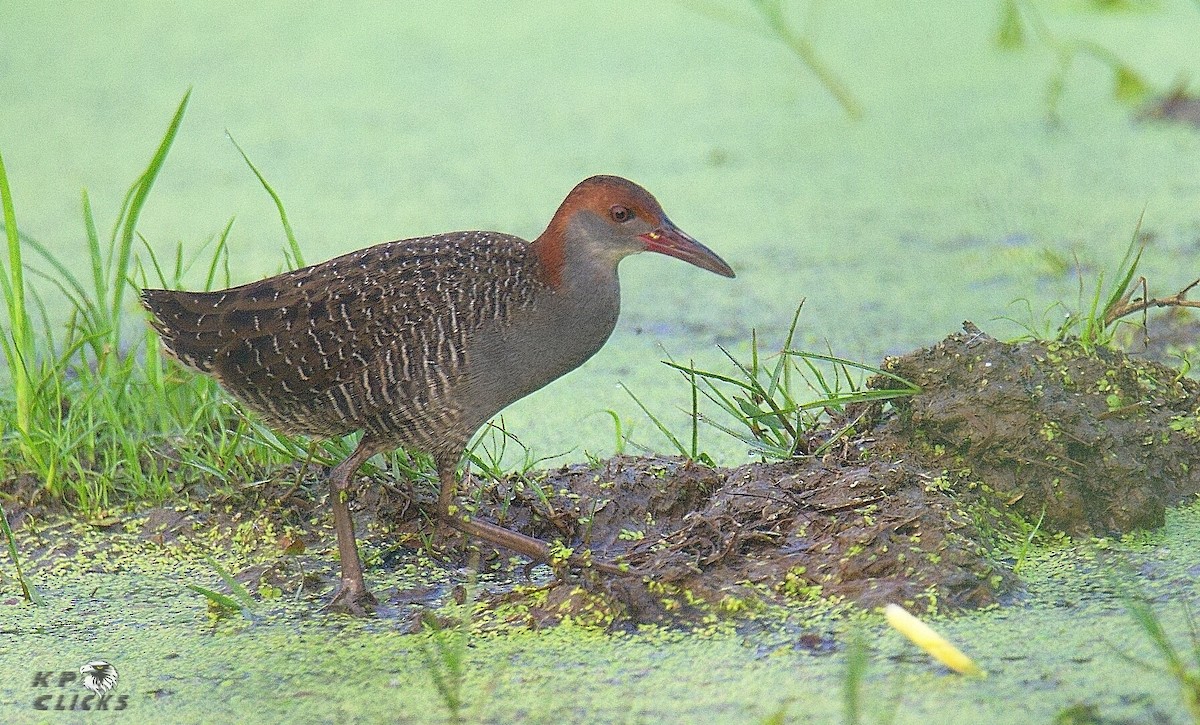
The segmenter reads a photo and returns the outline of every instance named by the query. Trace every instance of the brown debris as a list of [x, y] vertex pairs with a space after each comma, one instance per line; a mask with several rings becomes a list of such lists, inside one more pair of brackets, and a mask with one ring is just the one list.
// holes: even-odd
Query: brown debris
[[1187, 124], [1195, 127], [1200, 128], [1200, 98], [1188, 92], [1186, 83], [1179, 83], [1165, 94], [1153, 100], [1139, 111], [1135, 117], [1139, 120], [1169, 121]]

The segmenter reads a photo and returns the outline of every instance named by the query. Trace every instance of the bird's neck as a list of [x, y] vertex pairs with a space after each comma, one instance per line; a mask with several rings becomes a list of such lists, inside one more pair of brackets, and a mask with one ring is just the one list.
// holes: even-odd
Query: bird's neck
[[545, 329], [552, 332], [551, 337], [543, 341], [546, 356], [560, 362], [564, 371], [574, 368], [600, 349], [614, 329], [620, 310], [620, 288], [617, 268], [621, 255], [614, 253], [611, 241], [602, 237], [601, 232], [583, 223], [571, 223], [559, 235], [551, 235], [552, 227], [534, 242], [534, 249], [544, 266], [550, 292], [539, 299], [537, 314], [546, 320]]
[[556, 217], [546, 231], [530, 244], [539, 261], [543, 280], [552, 290], [573, 296], [579, 293], [585, 297], [619, 295], [617, 269], [620, 259], [625, 255], [618, 252], [602, 237], [602, 233], [583, 223], [565, 222]]
[[471, 388], [472, 414], [479, 418], [471, 424], [479, 425], [511, 403], [578, 367], [601, 348], [614, 329], [620, 309], [620, 292], [615, 261], [587, 255], [587, 239], [551, 235], [549, 231], [530, 244], [539, 261], [540, 275], [545, 285], [530, 308], [524, 310], [508, 324], [483, 330], [472, 338], [469, 353], [472, 360], [471, 371], [487, 371], [473, 375], [468, 384]]

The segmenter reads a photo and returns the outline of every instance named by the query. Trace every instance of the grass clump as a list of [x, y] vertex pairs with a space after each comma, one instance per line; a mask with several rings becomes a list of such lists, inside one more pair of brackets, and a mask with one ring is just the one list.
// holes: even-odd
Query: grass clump
[[[0, 159], [0, 196], [3, 203], [7, 265], [0, 265], [6, 320], [0, 341], [13, 394], [0, 400], [0, 480], [7, 495], [30, 503], [44, 497], [89, 512], [126, 500], [162, 500], [197, 482], [231, 486], [296, 459], [326, 463], [345, 449], [346, 441], [328, 441], [311, 445], [274, 434], [244, 416], [221, 396], [213, 379], [192, 374], [164, 358], [157, 336], [131, 311], [138, 287], [153, 284], [178, 289], [198, 266], [207, 290], [230, 285], [228, 242], [233, 219], [194, 255], [185, 256], [179, 243], [172, 258], [158, 258], [136, 227], [182, 123], [191, 91], [181, 99], [147, 166], [127, 192], [109, 237], [102, 241], [86, 190], [82, 195], [82, 214], [89, 275], [77, 276], [41, 242], [19, 232], [15, 203]], [[27, 282], [28, 273], [55, 288], [69, 304], [65, 325], [54, 324], [43, 300]], [[304, 262], [289, 230], [288, 265]], [[49, 270], [44, 272], [29, 265], [29, 252]], [[265, 188], [280, 203], [261, 174], [251, 166]], [[145, 263], [137, 252], [135, 241], [146, 247]]]
[[[1147, 333], [1147, 314], [1149, 310], [1159, 308], [1200, 308], [1200, 301], [1187, 299], [1190, 292], [1200, 284], [1199, 277], [1172, 295], [1163, 297], [1150, 297], [1147, 278], [1137, 273], [1148, 239], [1141, 231], [1143, 217], [1139, 217], [1130, 241], [1120, 262], [1115, 269], [1115, 274], [1108, 278], [1117, 280], [1115, 284], [1109, 284], [1103, 271], [1098, 274], [1090, 293], [1086, 290], [1082, 268], [1076, 260], [1079, 284], [1078, 301], [1074, 309], [1059, 302], [1051, 306], [1043, 316], [1043, 323], [1018, 324], [1025, 328], [1031, 338], [1051, 342], [1075, 342], [1088, 355], [1094, 354], [1097, 349], [1114, 347], [1119, 325], [1132, 315], [1141, 314], [1140, 328], [1143, 332], [1144, 344], [1149, 345]], [[1045, 324], [1045, 317], [1054, 309], [1066, 310], [1062, 322], [1057, 325]], [[1184, 359], [1184, 375], [1191, 366]], [[1028, 308], [1028, 300], [1020, 300]]]
[[[126, 289], [137, 272], [133, 251], [137, 221], [177, 132], [189, 99], [185, 95], [147, 168], [128, 191], [106, 247], [101, 244], [86, 191], [82, 201], [88, 256], [93, 276], [88, 286], [79, 280], [39, 242], [19, 234], [12, 197], [2, 167], [0, 171], [0, 188], [3, 192], [9, 264], [2, 275], [9, 332], [4, 338], [4, 352], [15, 397], [4, 410], [5, 433], [2, 443], [8, 476], [22, 469], [33, 473], [52, 497], [71, 499], [85, 510], [105, 505], [118, 479], [138, 494], [162, 495], [171, 485], [145, 456], [148, 435], [176, 427], [192, 412], [194, 400], [208, 398], [202, 384], [183, 394], [167, 376], [156, 345], [147, 343], [144, 362], [121, 344]], [[68, 321], [58, 336], [53, 333], [43, 301], [24, 286], [23, 246], [37, 252], [56, 274], [39, 274], [57, 287], [71, 305]], [[44, 335], [35, 339], [28, 304], [30, 296], [41, 314]]]
[[[685, 448], [656, 417], [651, 418], [682, 454], [695, 459], [697, 421], [702, 421], [746, 444], [754, 454], [766, 459], [782, 460], [802, 456], [820, 456], [853, 431], [867, 414], [867, 403], [881, 403], [921, 392], [916, 385], [893, 373], [863, 363], [831, 355], [797, 350], [792, 347], [802, 305], [797, 309], [781, 348], [773, 355], [763, 356], [756, 331], [752, 331], [750, 360], [740, 360], [724, 347], [717, 346], [735, 368], [730, 374], [664, 361], [686, 378], [691, 390], [692, 448]], [[699, 411], [698, 396], [702, 395], [726, 415], [721, 420]], [[895, 386], [869, 387], [861, 381], [868, 373]]]

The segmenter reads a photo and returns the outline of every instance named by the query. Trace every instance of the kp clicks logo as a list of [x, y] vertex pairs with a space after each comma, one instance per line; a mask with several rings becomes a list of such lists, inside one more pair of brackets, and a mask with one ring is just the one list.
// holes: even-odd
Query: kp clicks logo
[[[124, 694], [114, 697], [111, 692], [118, 682], [118, 672], [114, 666], [104, 660], [94, 660], [80, 667], [78, 673], [69, 670], [60, 672], [48, 671], [35, 671], [32, 687], [37, 688], [57, 688], [59, 692], [47, 692], [34, 697], [33, 708], [39, 710], [81, 711], [96, 710], [124, 710], [128, 705], [128, 695]], [[65, 688], [77, 682], [91, 692], [85, 695], [77, 690], [68, 694]]]

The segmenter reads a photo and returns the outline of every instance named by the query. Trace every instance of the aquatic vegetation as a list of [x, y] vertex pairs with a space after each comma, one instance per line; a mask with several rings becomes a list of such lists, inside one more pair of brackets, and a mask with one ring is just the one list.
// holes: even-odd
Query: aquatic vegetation
[[[1142, 669], [1166, 675], [1177, 682], [1185, 706], [1195, 723], [1200, 724], [1200, 631], [1190, 605], [1185, 600], [1183, 607], [1191, 651], [1184, 654], [1177, 649], [1161, 620], [1147, 601], [1141, 598], [1126, 600], [1126, 608], [1131, 616], [1152, 644], [1160, 657], [1163, 664], [1157, 665], [1120, 653], [1123, 658]], [[1191, 662], [1186, 661], [1190, 655]]]
[[[669, 361], [664, 363], [682, 373], [689, 383], [692, 403], [692, 453], [689, 457], [676, 438], [638, 400], [639, 404], [685, 456], [695, 461], [697, 421], [701, 420], [749, 445], [751, 451], [765, 459], [783, 460], [800, 456], [821, 456], [853, 432], [868, 413], [868, 404], [881, 404], [921, 392], [919, 387], [890, 371], [833, 355], [794, 350], [793, 342], [803, 302], [794, 315], [785, 338], [771, 365], [760, 351], [757, 332], [752, 329], [750, 361], [741, 361], [722, 346], [717, 346], [735, 368], [732, 373], [703, 370]], [[732, 425], [699, 412], [697, 392], [701, 393], [729, 417]], [[876, 386], [862, 384], [867, 373], [886, 383]]]
[[[1153, 91], [1152, 87], [1133, 67], [1114, 52], [1098, 43], [1086, 39], [1063, 36], [1051, 30], [1034, 0], [1000, 0], [1000, 18], [994, 39], [997, 46], [1005, 50], [1017, 50], [1035, 41], [1053, 53], [1057, 65], [1046, 83], [1045, 102], [1047, 114], [1054, 121], [1059, 121], [1059, 108], [1070, 72], [1078, 59], [1087, 58], [1107, 66], [1112, 74], [1112, 94], [1116, 100], [1131, 104], [1142, 103]], [[1094, 2], [1098, 9], [1106, 11], [1120, 11], [1132, 9], [1139, 3], [1121, 2]]]
[[743, 17], [729, 12], [728, 6], [712, 4], [695, 0], [689, 0], [685, 5], [712, 18], [740, 27], [745, 28], [781, 43], [813, 74], [825, 89], [838, 103], [849, 118], [858, 119], [863, 113], [861, 104], [843, 81], [819, 55], [809, 37], [796, 29], [789, 18], [784, 0], [749, 0], [749, 4], [757, 14], [759, 22], [748, 21]]

